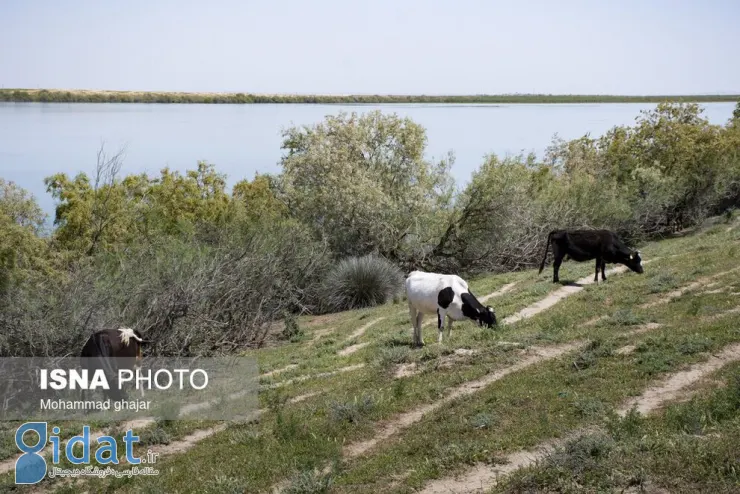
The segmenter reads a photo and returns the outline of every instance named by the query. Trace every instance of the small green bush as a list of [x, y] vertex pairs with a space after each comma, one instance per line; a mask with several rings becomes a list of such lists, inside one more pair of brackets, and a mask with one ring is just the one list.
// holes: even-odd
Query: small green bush
[[342, 260], [329, 272], [324, 284], [324, 303], [329, 311], [340, 311], [373, 306], [383, 304], [397, 296], [402, 291], [404, 277], [401, 270], [386, 259], [370, 255], [359, 257], [352, 257]]
[[303, 332], [299, 325], [298, 320], [295, 314], [287, 312], [284, 319], [284, 326], [283, 331], [281, 336], [284, 340], [288, 340], [292, 342], [300, 340], [303, 336]]

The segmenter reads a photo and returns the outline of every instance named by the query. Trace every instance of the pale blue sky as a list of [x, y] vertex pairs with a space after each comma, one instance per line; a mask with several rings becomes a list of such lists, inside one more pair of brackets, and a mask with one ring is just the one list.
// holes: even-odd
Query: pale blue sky
[[740, 43], [740, 2], [736, 0], [589, 0], [496, 1], [492, 0], [262, 0], [126, 0], [122, 1], [64, 0], [1, 0], [0, 9], [0, 85], [4, 87], [26, 87], [284, 93], [353, 93], [446, 94], [515, 92], [654, 94], [740, 92], [740, 66], [734, 58]]

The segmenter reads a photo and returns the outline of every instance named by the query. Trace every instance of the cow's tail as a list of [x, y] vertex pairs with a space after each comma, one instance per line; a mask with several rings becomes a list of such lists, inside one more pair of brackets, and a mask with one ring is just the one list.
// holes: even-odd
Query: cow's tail
[[555, 231], [551, 231], [548, 235], [546, 245], [546, 247], [543, 258], [540, 265], [538, 274], [541, 274], [544, 268], [547, 257], [547, 256], [551, 241], [551, 238]]

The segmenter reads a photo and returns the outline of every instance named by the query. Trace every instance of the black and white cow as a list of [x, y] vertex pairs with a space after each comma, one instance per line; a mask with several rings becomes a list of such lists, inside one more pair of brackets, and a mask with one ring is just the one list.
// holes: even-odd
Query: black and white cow
[[622, 264], [638, 274], [643, 274], [640, 252], [630, 250], [614, 232], [607, 230], [554, 230], [549, 233], [544, 256], [538, 273], [543, 271], [549, 247], [552, 243], [554, 260], [553, 265], [554, 272], [553, 277], [553, 282], [559, 282], [559, 269], [563, 259], [567, 256], [578, 263], [596, 259], [594, 282], [598, 282], [598, 274], [601, 269], [602, 281], [606, 280], [605, 271], [605, 263], [617, 263]]
[[442, 343], [443, 333], [443, 324], [446, 316], [448, 322], [447, 328], [449, 338], [453, 321], [468, 319], [478, 322], [479, 326], [486, 324], [489, 328], [496, 324], [496, 316], [492, 307], [483, 306], [469, 290], [467, 282], [456, 275], [432, 273], [417, 270], [410, 273], [407, 277], [405, 283], [406, 291], [413, 330], [413, 347], [419, 347], [424, 345], [421, 328], [424, 314], [437, 314], [438, 330], [438, 343]]

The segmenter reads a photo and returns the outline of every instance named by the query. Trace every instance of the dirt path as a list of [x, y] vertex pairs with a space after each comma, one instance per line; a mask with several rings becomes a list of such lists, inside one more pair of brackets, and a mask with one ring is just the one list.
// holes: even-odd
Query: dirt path
[[[538, 314], [555, 305], [565, 298], [583, 290], [585, 285], [594, 284], [593, 275], [589, 275], [578, 280], [573, 285], [569, 285], [559, 288], [542, 299], [514, 314], [504, 319], [504, 324], [511, 324]], [[608, 274], [617, 274], [625, 272], [627, 268], [623, 266], [618, 266], [607, 271]]]
[[740, 269], [740, 265], [738, 267], [706, 277], [701, 278], [685, 286], [670, 292], [664, 296], [655, 301], [643, 304], [638, 307], [642, 308], [649, 308], [669, 302], [672, 300], [681, 296], [688, 292], [709, 284], [711, 281], [736, 271]]
[[[430, 481], [420, 494], [461, 494], [486, 492], [496, 485], [500, 477], [511, 473], [521, 468], [529, 466], [546, 457], [549, 452], [571, 439], [594, 431], [594, 428], [583, 428], [575, 431], [566, 438], [547, 441], [529, 450], [520, 450], [505, 456], [505, 464], [495, 466], [479, 464], [461, 474]], [[634, 407], [642, 414], [648, 414], [656, 410], [666, 403], [680, 399], [686, 388], [725, 365], [740, 359], [740, 342], [724, 348], [719, 354], [711, 356], [707, 361], [696, 364], [687, 370], [672, 374], [660, 384], [650, 387], [638, 397], [628, 400], [618, 411], [619, 415], [624, 416]], [[620, 348], [625, 350], [632, 345]]]
[[276, 369], [272, 371], [262, 374], [261, 373], [261, 377], [270, 377], [284, 372], [290, 370], [297, 368], [299, 366], [296, 364], [290, 364], [282, 368]]
[[313, 342], [314, 342], [318, 340], [322, 337], [330, 334], [337, 329], [335, 327], [331, 327], [329, 328], [322, 329], [314, 331], [311, 340], [308, 341]]
[[346, 356], [352, 354], [361, 349], [369, 345], [371, 343], [367, 342], [363, 342], [365, 343], [360, 343], [352, 345], [341, 350], [337, 352], [337, 355], [342, 356]]
[[356, 330], [352, 333], [346, 338], [347, 341], [355, 339], [361, 337], [370, 327], [387, 318], [384, 316], [372, 320]]
[[657, 409], [664, 403], [677, 400], [685, 388], [701, 379], [708, 374], [717, 370], [729, 363], [740, 360], [740, 343], [736, 343], [725, 348], [717, 354], [711, 356], [707, 361], [693, 365], [689, 369], [672, 374], [659, 384], [648, 388], [640, 396], [628, 400], [627, 404], [618, 410], [619, 415], [624, 416], [634, 407], [642, 414], [647, 414]]
[[517, 281], [515, 282], [509, 283], [503, 286], [498, 290], [479, 298], [479, 302], [484, 303], [492, 298], [500, 296], [512, 290], [519, 282]]
[[541, 362], [556, 358], [579, 347], [584, 342], [576, 342], [550, 347], [531, 347], [526, 351], [533, 352], [531, 355], [512, 365], [476, 380], [467, 382], [455, 388], [443, 398], [434, 402], [402, 414], [380, 426], [373, 439], [350, 444], [344, 447], [344, 455], [351, 458], [362, 455], [380, 443], [422, 419], [424, 415], [432, 412], [447, 403], [460, 397], [478, 392], [494, 382], [499, 380], [512, 373]]
[[569, 435], [565, 438], [544, 442], [529, 450], [517, 451], [503, 457], [503, 463], [492, 466], [481, 464], [475, 466], [461, 475], [434, 480], [428, 483], [418, 494], [481, 494], [486, 492], [495, 485], [500, 477], [508, 475], [519, 469], [533, 464], [543, 459], [557, 447], [590, 431], [591, 430], [581, 430]]
[[357, 370], [366, 366], [362, 363], [341, 368], [334, 371], [330, 371], [322, 373], [301, 376], [269, 385], [263, 386], [267, 389], [272, 389], [311, 379], [316, 378], [329, 377], [341, 373]]

